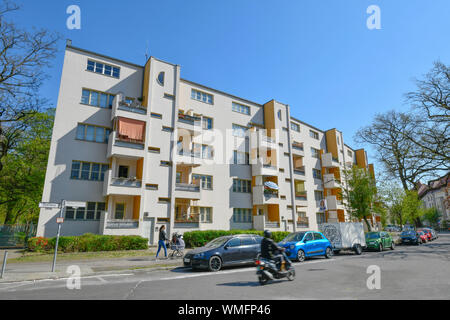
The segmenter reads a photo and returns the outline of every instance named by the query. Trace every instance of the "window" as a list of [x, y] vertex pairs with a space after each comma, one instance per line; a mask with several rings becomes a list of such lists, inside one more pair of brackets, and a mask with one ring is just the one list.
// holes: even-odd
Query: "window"
[[326, 222], [325, 215], [322, 211], [321, 213], [316, 213], [316, 216], [317, 224], [325, 223]]
[[173, 132], [173, 128], [165, 126], [162, 126], [162, 131], [171, 132]]
[[323, 200], [323, 192], [321, 191], [316, 191], [318, 190], [314, 191], [315, 201], [319, 201]]
[[239, 238], [235, 238], [231, 239], [227, 244], [229, 247], [237, 247], [241, 245], [241, 242]]
[[104, 92], [100, 92], [92, 90], [86, 89], [82, 89], [82, 92], [81, 103], [102, 108], [107, 108], [111, 109], [115, 95], [109, 94]]
[[192, 99], [207, 103], [212, 104], [213, 104], [213, 96], [210, 94], [205, 93], [194, 89], [192, 89], [191, 92], [191, 97]]
[[151, 117], [158, 119], [162, 119], [162, 115], [157, 113], [151, 113]]
[[212, 176], [207, 175], [193, 174], [192, 175], [192, 183], [197, 185], [201, 183], [201, 188], [204, 189], [211, 190], [213, 189], [212, 184]]
[[160, 151], [160, 148], [154, 147], [150, 147], [149, 145], [148, 150], [148, 151], [154, 153], [158, 153], [159, 155]]
[[202, 120], [202, 128], [206, 130], [209, 130], [213, 128], [213, 119], [208, 117], [203, 117]]
[[107, 164], [102, 164], [85, 162], [77, 161], [72, 161], [71, 175], [71, 179], [79, 180], [104, 181], [104, 174], [107, 169], [108, 171], [109, 165]]
[[347, 153], [349, 157], [353, 157], [353, 155], [352, 151], [348, 150], [347, 149]]
[[146, 184], [146, 189], [149, 190], [158, 190], [158, 185], [156, 184]]
[[297, 124], [293, 122], [291, 122], [291, 129], [295, 131], [300, 132], [300, 126]]
[[241, 241], [242, 245], [253, 245], [257, 244], [255, 239], [252, 237], [245, 237], [241, 238]]
[[93, 141], [103, 143], [108, 143], [108, 139], [111, 131], [110, 129], [98, 126], [83, 124], [78, 124], [76, 134], [76, 139], [80, 140], [89, 141]]
[[109, 65], [94, 61], [88, 59], [87, 64], [87, 70], [90, 71], [101, 74], [118, 78], [120, 77], [120, 68]]
[[161, 72], [158, 74], [157, 81], [160, 85], [164, 86], [164, 79], [165, 73], [163, 72]]
[[251, 193], [251, 180], [233, 179], [233, 192]]
[[115, 212], [114, 219], [124, 219], [125, 215], [125, 203], [116, 203], [115, 208]]
[[247, 127], [241, 126], [236, 124], [232, 124], [232, 132], [233, 136], [240, 137], [244, 138], [248, 129]]
[[169, 100], [174, 100], [175, 98], [175, 96], [171, 94], [165, 93], [164, 94], [164, 98], [171, 99]]
[[282, 111], [280, 110], [278, 110], [277, 114], [278, 116], [278, 118], [281, 122], [282, 120]]
[[323, 238], [323, 237], [320, 233], [314, 232], [314, 240], [322, 240]]
[[87, 202], [85, 207], [74, 208], [72, 207], [66, 207], [65, 214], [65, 219], [70, 220], [100, 220], [102, 210], [105, 211], [105, 202]]
[[160, 164], [162, 166], [170, 166], [173, 164], [169, 161], [161, 161]]
[[312, 233], [307, 233], [304, 239], [304, 241], [307, 240], [305, 241], [309, 241], [313, 240], [313, 236]]
[[251, 223], [252, 221], [252, 209], [238, 208], [233, 208], [233, 222], [236, 223]]
[[316, 179], [322, 179], [321, 176], [321, 170], [316, 169], [312, 169], [313, 173], [313, 177]]
[[311, 156], [314, 158], [320, 159], [320, 154], [319, 150], [311, 147]]
[[191, 212], [194, 216], [198, 216], [199, 217], [199, 221], [205, 223], [212, 223], [212, 208], [210, 207], [193, 207], [195, 206], [191, 207]]
[[129, 168], [130, 167], [126, 166], [119, 165], [118, 176], [120, 178], [128, 178], [128, 174]]
[[213, 159], [214, 155], [213, 147], [208, 145], [202, 145], [194, 143], [193, 144], [194, 157], [205, 159]]
[[312, 130], [310, 130], [310, 137], [311, 137], [317, 140], [319, 139], [319, 134], [316, 132]]
[[249, 153], [245, 152], [240, 152], [235, 150], [233, 156], [233, 164], [249, 165]]
[[250, 107], [233, 102], [232, 105], [232, 111], [233, 111], [247, 115], [250, 115]]
[[305, 189], [305, 186], [304, 181], [296, 180], [295, 181], [295, 196], [301, 200], [306, 200], [307, 193]]

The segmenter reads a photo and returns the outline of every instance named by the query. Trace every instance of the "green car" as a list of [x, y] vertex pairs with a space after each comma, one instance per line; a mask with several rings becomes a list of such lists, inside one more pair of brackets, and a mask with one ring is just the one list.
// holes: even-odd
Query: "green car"
[[388, 232], [370, 232], [365, 234], [367, 250], [368, 249], [376, 250], [378, 251], [382, 251], [386, 248], [391, 248], [389, 249], [394, 250], [395, 245], [394, 241]]

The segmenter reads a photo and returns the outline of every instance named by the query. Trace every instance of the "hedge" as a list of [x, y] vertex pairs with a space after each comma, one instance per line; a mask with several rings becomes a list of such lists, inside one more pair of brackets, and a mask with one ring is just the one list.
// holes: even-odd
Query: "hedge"
[[[148, 249], [148, 239], [138, 236], [119, 236], [103, 235], [85, 234], [81, 236], [62, 236], [59, 238], [58, 251], [65, 252], [89, 252], [106, 251], [129, 250], [141, 250]], [[56, 238], [50, 238], [36, 237], [28, 239], [28, 250], [36, 252], [49, 252], [54, 250]]]
[[[196, 247], [200, 247], [204, 245], [214, 239], [223, 236], [238, 234], [255, 234], [263, 236], [263, 231], [251, 230], [232, 230], [228, 231], [224, 230], [206, 230], [204, 231], [200, 231], [184, 232], [183, 236], [186, 246], [191, 248]], [[284, 239], [291, 232], [273, 231], [272, 237], [276, 243]]]

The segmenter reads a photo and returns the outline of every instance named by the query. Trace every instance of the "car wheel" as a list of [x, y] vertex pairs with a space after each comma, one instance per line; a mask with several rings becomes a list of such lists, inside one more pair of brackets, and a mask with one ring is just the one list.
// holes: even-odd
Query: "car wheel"
[[334, 254], [339, 254], [340, 252], [340, 250], [334, 250]]
[[326, 250], [325, 254], [325, 258], [329, 259], [333, 256], [333, 252], [331, 248], [328, 247]]
[[220, 257], [218, 256], [212, 256], [209, 260], [208, 266], [210, 271], [216, 272], [220, 270], [222, 267], [222, 261]]
[[360, 244], [356, 244], [354, 248], [354, 251], [356, 255], [361, 255], [362, 253], [362, 248]]
[[381, 243], [380, 242], [378, 249], [379, 252], [382, 252], [383, 251], [383, 247]]
[[305, 254], [303, 250], [298, 250], [297, 255], [297, 259], [299, 262], [303, 262], [305, 259]]
[[393, 250], [395, 249], [395, 246], [394, 241], [391, 241], [391, 245], [390, 249]]

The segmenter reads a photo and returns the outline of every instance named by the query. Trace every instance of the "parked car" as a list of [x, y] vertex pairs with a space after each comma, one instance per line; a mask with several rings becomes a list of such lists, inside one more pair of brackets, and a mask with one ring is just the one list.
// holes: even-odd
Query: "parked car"
[[375, 250], [382, 251], [386, 248], [390, 248], [391, 250], [395, 250], [395, 245], [394, 241], [390, 235], [389, 233], [382, 231], [380, 232], [370, 232], [366, 233], [366, 243], [367, 249], [371, 250]]
[[253, 264], [255, 259], [259, 256], [260, 252], [262, 238], [261, 236], [246, 234], [241, 234], [237, 235], [225, 236], [214, 239], [205, 245], [205, 246], [192, 250], [185, 255], [183, 261], [185, 267], [191, 267], [194, 269], [207, 269], [211, 271], [218, 271], [226, 266]]
[[437, 232], [432, 228], [422, 228], [430, 231], [432, 236], [432, 240], [434, 240], [438, 238]]
[[401, 232], [401, 227], [399, 226], [392, 225], [388, 225], [385, 227], [385, 231], [390, 232]]
[[431, 231], [430, 230], [426, 228], [421, 228], [423, 229], [419, 229], [416, 231], [421, 231], [425, 233], [427, 235], [428, 241], [432, 241], [433, 240], [433, 236]]
[[428, 241], [428, 237], [427, 234], [426, 234], [422, 231], [418, 231], [418, 233], [422, 243], [426, 243]]
[[417, 231], [413, 230], [404, 230], [400, 235], [402, 242], [402, 244], [413, 244], [418, 245], [424, 242], [422, 240], [421, 238]]
[[298, 232], [290, 234], [280, 242], [277, 244], [282, 247], [286, 248], [285, 254], [291, 259], [296, 260], [302, 262], [308, 257], [324, 255], [327, 258], [331, 258], [333, 254], [332, 246], [330, 242], [321, 232], [311, 231], [304, 232]]
[[359, 256], [366, 247], [364, 228], [363, 224], [359, 222], [342, 222], [340, 223], [329, 223], [319, 224], [319, 229], [326, 238], [331, 242], [334, 254], [338, 254], [342, 250], [353, 250]]

